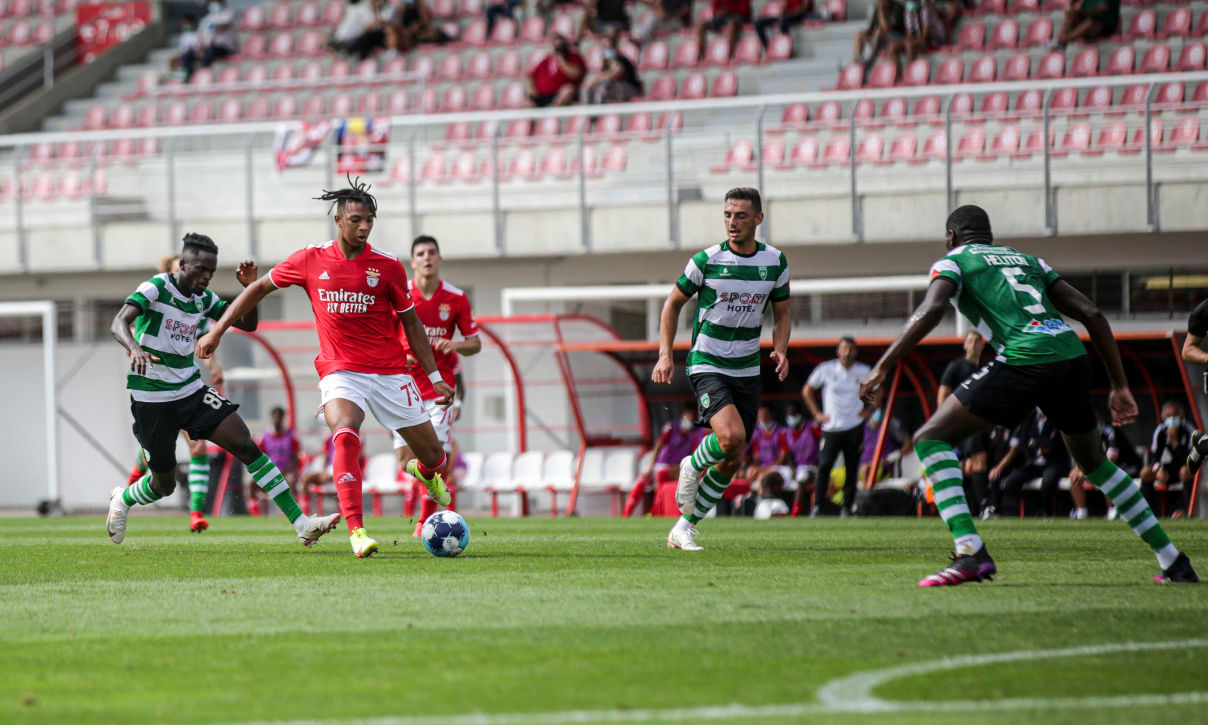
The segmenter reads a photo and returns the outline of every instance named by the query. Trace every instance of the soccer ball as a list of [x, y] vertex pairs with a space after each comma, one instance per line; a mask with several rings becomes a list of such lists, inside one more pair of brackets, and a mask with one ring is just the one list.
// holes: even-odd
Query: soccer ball
[[470, 538], [470, 529], [463, 517], [454, 511], [438, 511], [430, 516], [424, 521], [421, 532], [421, 538], [424, 546], [429, 552], [438, 557], [454, 557], [463, 552], [468, 545]]

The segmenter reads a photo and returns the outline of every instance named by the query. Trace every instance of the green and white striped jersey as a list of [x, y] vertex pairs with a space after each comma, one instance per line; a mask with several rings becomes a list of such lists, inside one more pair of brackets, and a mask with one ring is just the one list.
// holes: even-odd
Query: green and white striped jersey
[[692, 342], [686, 365], [688, 374], [718, 373], [736, 377], [757, 376], [760, 370], [759, 346], [763, 313], [769, 303], [789, 299], [789, 274], [785, 254], [771, 246], [757, 241], [756, 251], [746, 256], [733, 252], [726, 241], [705, 249], [692, 257], [676, 285], [687, 296], [698, 295]]
[[135, 321], [134, 338], [145, 351], [160, 359], [145, 376], [128, 373], [127, 386], [133, 400], [145, 402], [163, 402], [181, 399], [194, 393], [202, 387], [200, 371], [194, 358], [196, 338], [203, 334], [210, 320], [218, 320], [228, 304], [208, 290], [199, 295], [186, 296], [177, 289], [170, 274], [158, 274], [140, 285], [125, 301], [139, 308], [142, 312]]

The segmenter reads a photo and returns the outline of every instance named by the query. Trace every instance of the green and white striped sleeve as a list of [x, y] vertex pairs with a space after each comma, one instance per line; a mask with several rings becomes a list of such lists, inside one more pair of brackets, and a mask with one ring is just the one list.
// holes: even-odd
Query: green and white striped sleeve
[[216, 321], [220, 319], [224, 311], [230, 304], [226, 301], [221, 299], [216, 295], [212, 295], [211, 303], [204, 315], [212, 320]]
[[161, 290], [161, 286], [156, 284], [156, 280], [153, 278], [140, 284], [133, 293], [126, 298], [125, 302], [133, 305], [139, 308], [141, 312], [146, 312], [149, 308], [151, 304], [159, 298]]
[[699, 291], [704, 281], [704, 268], [708, 258], [706, 253], [702, 251], [693, 256], [688, 263], [683, 273], [677, 281], [676, 285], [685, 296], [691, 297]]
[[786, 255], [782, 252], [780, 255], [779, 266], [779, 273], [777, 277], [775, 286], [770, 295], [770, 302], [780, 302], [788, 299], [790, 295], [789, 284], [789, 274]]

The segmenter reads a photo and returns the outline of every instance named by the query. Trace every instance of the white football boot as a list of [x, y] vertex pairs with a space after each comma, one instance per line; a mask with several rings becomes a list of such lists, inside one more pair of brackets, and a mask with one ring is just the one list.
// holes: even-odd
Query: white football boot
[[109, 494], [109, 510], [107, 518], [107, 532], [111, 541], [117, 545], [123, 542], [126, 530], [129, 508], [123, 500], [124, 487], [119, 486], [112, 489]]
[[682, 459], [680, 466], [680, 472], [677, 484], [676, 495], [676, 502], [681, 514], [687, 517], [692, 513], [703, 473], [696, 470], [691, 464], [691, 455]]
[[321, 536], [331, 531], [340, 522], [340, 513], [324, 516], [305, 516], [306, 522], [299, 520], [297, 530], [299, 538], [306, 547], [312, 547]]
[[668, 547], [688, 551], [697, 551], [704, 549], [696, 543], [695, 536], [698, 532], [694, 526], [682, 527], [677, 525], [669, 532], [667, 542]]

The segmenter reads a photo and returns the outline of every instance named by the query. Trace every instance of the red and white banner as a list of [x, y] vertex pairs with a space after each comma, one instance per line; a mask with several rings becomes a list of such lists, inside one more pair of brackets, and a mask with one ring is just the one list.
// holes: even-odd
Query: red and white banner
[[82, 65], [90, 62], [113, 46], [124, 42], [147, 26], [152, 20], [152, 3], [146, 0], [133, 2], [112, 2], [93, 4], [82, 3], [76, 6], [77, 48], [77, 63]]

